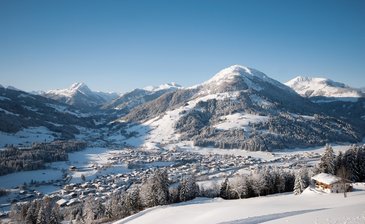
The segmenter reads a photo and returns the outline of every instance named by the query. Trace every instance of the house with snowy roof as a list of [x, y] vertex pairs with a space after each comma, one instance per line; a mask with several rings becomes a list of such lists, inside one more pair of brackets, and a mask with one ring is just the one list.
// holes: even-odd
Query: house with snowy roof
[[[315, 187], [318, 191], [319, 190], [329, 193], [343, 193], [344, 189], [343, 184], [341, 178], [331, 174], [325, 173], [321, 173], [316, 175], [311, 178], [315, 183]], [[350, 190], [350, 186], [349, 181], [346, 181], [345, 185], [346, 191], [349, 191]]]

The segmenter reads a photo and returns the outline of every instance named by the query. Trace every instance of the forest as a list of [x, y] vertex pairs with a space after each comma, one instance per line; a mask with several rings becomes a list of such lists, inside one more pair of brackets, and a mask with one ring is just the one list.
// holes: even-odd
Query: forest
[[4, 175], [15, 172], [33, 170], [45, 168], [46, 163], [58, 161], [68, 161], [68, 155], [67, 153], [80, 150], [85, 149], [87, 145], [85, 142], [79, 141], [55, 141], [50, 143], [37, 143], [28, 148], [20, 148], [12, 146], [8, 146], [3, 150], [0, 151], [0, 175]]

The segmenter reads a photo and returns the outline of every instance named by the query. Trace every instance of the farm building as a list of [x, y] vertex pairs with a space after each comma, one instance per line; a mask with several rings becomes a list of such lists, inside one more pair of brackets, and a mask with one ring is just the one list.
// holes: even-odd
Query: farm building
[[[321, 173], [316, 175], [311, 178], [315, 183], [315, 187], [318, 191], [319, 190], [329, 193], [343, 193], [343, 184], [340, 177], [335, 176], [331, 174], [323, 173]], [[346, 191], [349, 191], [350, 189], [350, 185], [348, 181], [345, 185]]]

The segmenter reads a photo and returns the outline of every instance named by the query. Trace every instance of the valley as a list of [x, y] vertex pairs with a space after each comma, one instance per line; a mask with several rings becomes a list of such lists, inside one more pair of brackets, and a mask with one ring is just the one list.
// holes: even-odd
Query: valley
[[[299, 175], [308, 191], [314, 186], [310, 179], [315, 174], [326, 170], [321, 166], [325, 154], [332, 149], [333, 158], [349, 165], [354, 155], [362, 157], [365, 132], [365, 98], [358, 92], [338, 83], [321, 79], [296, 78], [285, 85], [254, 69], [238, 65], [234, 65], [220, 71], [209, 80], [201, 84], [185, 88], [173, 83], [133, 90], [124, 94], [104, 93], [90, 90], [84, 83], [75, 83], [68, 89], [52, 90], [35, 95], [11, 88], [0, 87], [0, 153], [9, 154], [15, 147], [20, 158], [13, 158], [12, 162], [1, 161], [13, 169], [0, 177], [0, 188], [5, 193], [0, 198], [0, 212], [4, 222], [25, 219], [16, 212], [39, 203], [48, 203], [59, 219], [71, 222], [86, 219], [90, 222], [108, 222], [121, 219], [120, 223], [147, 222], [144, 218], [175, 207], [189, 210], [195, 204], [204, 207], [207, 203], [219, 208], [221, 202], [210, 198], [239, 199], [260, 196], [251, 200], [255, 204], [261, 196], [293, 191]], [[33, 159], [38, 165], [29, 170], [29, 163], [20, 150], [36, 153], [37, 146], [59, 156], [49, 162], [44, 159]], [[256, 213], [264, 220], [270, 221], [306, 213], [308, 208], [304, 206], [301, 211], [274, 211], [276, 215]], [[231, 215], [230, 218], [214, 219], [214, 222], [240, 223], [242, 219], [252, 224], [261, 219]], [[70, 145], [74, 140], [84, 147], [74, 151], [67, 151], [67, 147], [58, 147], [60, 141]], [[311, 82], [320, 82], [321, 90], [310, 96], [305, 85], [313, 86]], [[360, 166], [359, 173], [356, 180], [363, 180]], [[343, 96], [352, 97], [357, 100], [344, 100]], [[125, 213], [117, 213], [117, 209], [127, 209]], [[209, 223], [212, 219], [202, 219], [203, 223]], [[294, 197], [285, 193], [281, 198]], [[89, 204], [90, 199], [98, 203]], [[327, 92], [323, 85], [329, 85]], [[184, 202], [195, 198], [200, 197], [190, 202]], [[131, 207], [125, 208], [128, 203]]]

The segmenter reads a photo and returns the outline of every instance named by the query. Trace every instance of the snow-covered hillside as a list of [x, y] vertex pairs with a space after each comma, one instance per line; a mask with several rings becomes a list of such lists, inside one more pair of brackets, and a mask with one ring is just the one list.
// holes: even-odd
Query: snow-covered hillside
[[354, 192], [349, 193], [347, 198], [343, 198], [343, 194], [329, 194], [321, 193], [308, 189], [300, 196], [296, 196], [292, 194], [282, 194], [238, 200], [209, 199], [203, 198], [198, 198], [192, 201], [183, 203], [166, 206], [162, 206], [151, 208], [114, 223], [116, 224], [131, 224], [138, 223], [151, 224], [156, 223], [195, 224], [193, 223], [202, 224], [206, 223], [209, 224], [217, 223], [234, 224], [243, 223], [247, 224], [268, 223], [272, 224], [293, 223], [315, 223], [320, 224], [337, 223], [360, 224], [365, 223], [365, 187], [364, 183], [354, 184]]
[[136, 107], [156, 99], [162, 95], [166, 93], [174, 91], [178, 89], [182, 89], [182, 87], [176, 83], [172, 82], [172, 83], [163, 84], [158, 86], [148, 86], [142, 89], [137, 88], [120, 96], [104, 106], [103, 108], [108, 109], [115, 109], [123, 112], [126, 113]]
[[142, 89], [152, 92], [154, 92], [162, 90], [171, 89], [177, 89], [182, 88], [182, 86], [174, 82], [169, 83], [163, 84], [162, 84], [158, 86], [148, 86]]
[[362, 92], [354, 88], [352, 88], [342, 83], [336, 82], [329, 79], [323, 78], [313, 78], [299, 76], [285, 83], [286, 85], [290, 87], [294, 90], [299, 94], [305, 97], [324, 97], [331, 98], [330, 101], [336, 100], [349, 101], [356, 101], [358, 97], [363, 97], [364, 95]]
[[[289, 87], [269, 77], [260, 71], [242, 65], [234, 65], [220, 71], [207, 81], [195, 86], [166, 93], [157, 98], [132, 109], [126, 115], [117, 120], [130, 126], [127, 130], [127, 136], [132, 138], [124, 140], [129, 144], [137, 147], [152, 141], [156, 143], [169, 144], [181, 141], [193, 141], [195, 145], [204, 147], [209, 146], [229, 148], [240, 148], [250, 150], [269, 150], [281, 148], [310, 146], [324, 144], [324, 138], [328, 138], [349, 142], [354, 142], [352, 134], [344, 127], [342, 122], [338, 121], [334, 122], [326, 117], [321, 118], [313, 115], [327, 113], [325, 109], [300, 96]], [[334, 125], [338, 126], [335, 128], [327, 128]], [[359, 137], [355, 142], [363, 139]], [[132, 128], [130, 124], [136, 124]], [[324, 132], [328, 136], [322, 136]]]
[[76, 106], [83, 107], [93, 107], [110, 101], [118, 97], [120, 95], [116, 93], [111, 93], [99, 92], [90, 90], [86, 84], [82, 83], [74, 83], [68, 88], [64, 89], [50, 90], [42, 94], [43, 96], [60, 101], [61, 102]]

